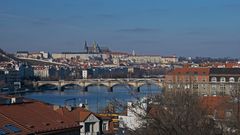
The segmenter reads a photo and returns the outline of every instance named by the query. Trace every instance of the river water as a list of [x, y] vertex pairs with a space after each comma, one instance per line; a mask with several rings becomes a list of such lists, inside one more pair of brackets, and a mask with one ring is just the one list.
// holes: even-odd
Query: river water
[[[162, 89], [154, 85], [145, 85], [140, 88], [140, 92], [133, 91], [132, 89], [128, 87], [120, 86], [114, 87], [114, 88], [113, 92], [108, 92], [108, 90], [106, 87], [98, 86], [93, 86], [89, 87], [87, 92], [82, 91], [84, 90], [78, 89], [67, 89], [61, 92], [56, 90], [44, 90], [41, 92], [33, 93], [29, 93], [24, 96], [32, 99], [36, 99], [47, 103], [58, 105], [66, 105], [64, 104], [72, 105], [76, 102], [77, 104], [82, 103], [83, 103], [87, 104], [89, 109], [94, 112], [102, 112], [100, 111], [108, 105], [108, 104], [114, 100], [118, 100], [127, 103], [127, 101], [131, 101], [136, 100], [136, 97], [140, 98], [145, 96], [149, 96], [159, 94], [161, 94], [162, 90]], [[75, 101], [74, 100], [69, 100], [71, 99], [75, 99]]]

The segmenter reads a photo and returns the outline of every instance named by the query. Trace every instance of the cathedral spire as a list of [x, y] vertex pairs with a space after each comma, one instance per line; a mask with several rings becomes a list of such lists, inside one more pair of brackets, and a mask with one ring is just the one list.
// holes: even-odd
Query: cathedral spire
[[85, 49], [88, 53], [88, 49], [87, 42], [85, 39], [84, 46], [84, 51]]

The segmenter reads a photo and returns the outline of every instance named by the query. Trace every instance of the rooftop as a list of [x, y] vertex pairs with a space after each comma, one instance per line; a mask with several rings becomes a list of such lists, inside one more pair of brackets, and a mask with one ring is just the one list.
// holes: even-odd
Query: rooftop
[[30, 131], [36, 133], [43, 133], [72, 128], [81, 128], [75, 122], [68, 118], [62, 115], [61, 115], [54, 111], [52, 106], [51, 105], [40, 102], [33, 100], [29, 100], [18, 104], [4, 105], [0, 105], [0, 113], [3, 118], [3, 115], [6, 120], [0, 120], [0, 125], [5, 125], [7, 119], [8, 124], [13, 124], [17, 126], [23, 131], [25, 132]]
[[232, 75], [240, 74], [240, 68], [211, 68], [210, 70], [210, 74], [234, 74]]

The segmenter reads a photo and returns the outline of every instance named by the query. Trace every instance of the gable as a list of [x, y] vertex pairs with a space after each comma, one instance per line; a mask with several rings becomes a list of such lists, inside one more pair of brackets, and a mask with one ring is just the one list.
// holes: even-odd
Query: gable
[[91, 114], [92, 115], [89, 115], [87, 119], [86, 118], [85, 122], [99, 122], [100, 121], [95, 115]]

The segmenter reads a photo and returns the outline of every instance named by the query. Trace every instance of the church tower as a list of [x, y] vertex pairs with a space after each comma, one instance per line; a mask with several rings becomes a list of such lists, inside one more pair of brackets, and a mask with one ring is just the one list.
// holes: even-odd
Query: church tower
[[89, 52], [87, 44], [87, 41], [85, 41], [84, 45], [84, 49], [88, 54]]

